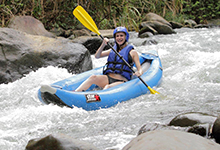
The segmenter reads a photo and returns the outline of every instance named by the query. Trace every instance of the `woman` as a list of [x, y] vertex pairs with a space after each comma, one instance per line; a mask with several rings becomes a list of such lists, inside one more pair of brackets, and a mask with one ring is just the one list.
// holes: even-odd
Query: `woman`
[[[108, 56], [108, 60], [106, 69], [104, 69], [103, 74], [104, 75], [93, 75], [91, 76], [80, 85], [75, 91], [77, 92], [86, 90], [93, 84], [95, 84], [100, 87], [104, 89], [107, 89], [125, 82], [131, 80], [131, 77], [133, 74], [132, 70], [124, 63], [122, 59], [120, 59], [114, 51], [110, 49], [105, 51], [103, 51], [104, 47], [106, 46], [109, 41], [106, 37], [104, 39], [101, 45], [97, 51], [95, 55], [95, 58], [99, 58], [103, 57]], [[139, 59], [138, 53], [135, 51], [133, 46], [127, 43], [129, 38], [129, 33], [128, 33], [126, 28], [124, 27], [118, 27], [114, 30], [113, 34], [115, 41], [114, 49], [116, 49], [121, 56], [132, 66], [133, 66], [134, 62], [138, 70], [135, 73], [135, 75], [140, 76], [143, 74]]]

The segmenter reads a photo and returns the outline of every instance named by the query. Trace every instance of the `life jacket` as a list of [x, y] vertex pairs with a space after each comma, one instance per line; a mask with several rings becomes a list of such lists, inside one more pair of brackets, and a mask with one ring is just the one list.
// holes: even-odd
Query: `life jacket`
[[[112, 50], [111, 49], [109, 56], [108, 55], [107, 65], [103, 72], [103, 74], [114, 73], [119, 74], [126, 78], [128, 81], [131, 80], [132, 73], [133, 73], [132, 71], [118, 55]], [[132, 68], [134, 64], [132, 60], [132, 62], [129, 62], [129, 53], [134, 47], [132, 45], [128, 44], [127, 46], [122, 49], [119, 53], [125, 60], [125, 61], [129, 63]], [[116, 43], [113, 48], [115, 49], [117, 48]]]

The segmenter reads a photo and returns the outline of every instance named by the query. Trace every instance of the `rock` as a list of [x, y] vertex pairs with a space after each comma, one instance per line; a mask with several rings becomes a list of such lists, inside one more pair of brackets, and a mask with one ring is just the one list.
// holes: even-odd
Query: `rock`
[[208, 20], [207, 23], [208, 26], [211, 27], [220, 27], [220, 19], [211, 19], [213, 20]]
[[143, 41], [141, 45], [157, 45], [159, 43], [155, 40], [145, 40], [144, 43]]
[[38, 68], [50, 66], [58, 66], [66, 69], [70, 72], [75, 73], [80, 73], [92, 69], [92, 61], [90, 55], [88, 51], [83, 45], [78, 43], [74, 43], [67, 39], [63, 38], [49, 38], [49, 37], [26, 34], [17, 30], [12, 29], [8, 28], [0, 28], [0, 60], [1, 64], [0, 69], [0, 84], [5, 83], [12, 82], [24, 76], [32, 71], [36, 71]]
[[80, 29], [82, 30], [76, 30], [72, 31], [72, 35], [73, 34], [75, 38], [83, 36], [91, 36], [90, 32], [89, 31], [85, 29]]
[[[98, 49], [100, 46], [102, 42], [102, 39], [100, 37], [94, 36], [96, 37], [85, 36], [81, 36], [72, 40], [73, 42], [82, 44], [89, 50], [90, 54], [95, 54], [95, 53]], [[114, 40], [109, 39], [111, 40], [108, 42], [112, 45], [114, 45]], [[110, 48], [108, 45], [103, 49], [106, 50]]]
[[122, 150], [218, 150], [220, 149], [220, 145], [210, 140], [209, 140], [197, 135], [181, 131], [173, 130], [155, 130], [157, 131], [152, 131], [144, 133], [138, 136], [128, 143]]
[[[107, 30], [99, 30], [99, 31], [103, 37], [112, 38], [113, 38], [113, 33], [114, 29], [111, 29]], [[97, 36], [97, 34], [93, 32], [90, 34], [93, 36]]]
[[[91, 35], [87, 33], [88, 34], [82, 34], [81, 32], [81, 35], [79, 32], [81, 31], [75, 31], [74, 30], [74, 34], [73, 36], [68, 39], [70, 39], [74, 42], [76, 43], [80, 43], [82, 44], [89, 50], [90, 54], [95, 54], [96, 50], [97, 51], [101, 44], [103, 40], [96, 34], [92, 32], [91, 31]], [[111, 29], [109, 30], [99, 30], [99, 31], [103, 37], [112, 38], [113, 38], [113, 30]], [[114, 45], [114, 40], [109, 39], [111, 40], [108, 42], [112, 45]], [[103, 49], [106, 50], [111, 48], [108, 45]], [[76, 35], [75, 33], [79, 33]], [[82, 31], [84, 30], [80, 30]]]
[[151, 13], [151, 12], [147, 14], [146, 15], [144, 20], [147, 21], [155, 21], [159, 22], [163, 24], [167, 24], [165, 25], [172, 27], [170, 23], [162, 17], [154, 13]]
[[177, 33], [172, 29], [172, 25], [162, 17], [154, 13], [148, 13], [145, 17], [144, 21], [140, 23], [139, 28], [140, 29], [139, 33], [139, 37], [141, 37], [141, 33], [142, 34], [145, 32], [150, 32], [155, 35], [156, 34], [170, 34]]
[[209, 124], [213, 124], [216, 119], [216, 118], [217, 117], [206, 114], [202, 113], [183, 113], [185, 114], [181, 114], [177, 116], [173, 119], [170, 121], [169, 125], [172, 126], [178, 126], [183, 127], [192, 126], [196, 124], [204, 124], [208, 123]]
[[209, 28], [209, 26], [205, 24], [198, 24], [193, 27], [195, 28]]
[[175, 128], [171, 126], [163, 125], [165, 124], [153, 123], [146, 123], [146, 124], [142, 126], [140, 130], [138, 131], [138, 135], [142, 134], [146, 132], [157, 130], [171, 129], [174, 130]]
[[211, 136], [215, 139], [216, 142], [220, 144], [220, 115], [215, 121], [213, 125], [212, 132]]
[[[158, 33], [159, 34], [171, 34], [176, 33], [172, 28], [172, 27], [166, 24], [164, 24], [158, 21], [145, 21], [147, 22], [142, 22], [140, 25], [140, 31], [143, 32], [142, 29], [143, 27], [145, 32], [150, 32], [154, 34]], [[150, 29], [152, 28], [155, 30]], [[141, 34], [140, 32], [139, 35]]]
[[190, 20], [185, 20], [184, 23], [185, 26], [193, 27], [197, 25], [197, 24], [194, 20], [188, 19]]
[[[155, 130], [168, 129], [184, 131], [192, 133], [208, 138], [210, 138], [211, 133], [211, 129], [216, 117], [207, 114], [201, 113], [185, 113], [177, 116], [173, 119], [172, 119], [168, 125], [153, 123], [148, 123], [141, 127], [141, 128], [138, 133], [138, 135], [146, 132]], [[218, 125], [215, 126], [218, 127]], [[218, 135], [217, 133], [216, 135]]]
[[49, 37], [55, 37], [55, 35], [49, 32], [45, 29], [43, 24], [38, 20], [31, 16], [16, 16], [14, 17], [13, 17], [10, 21], [8, 25], [9, 28], [11, 28], [30, 34], [35, 35], [39, 35]]
[[184, 25], [180, 23], [172, 21], [170, 23], [173, 29], [182, 28]]
[[72, 138], [65, 135], [49, 135], [45, 137], [37, 139], [33, 139], [29, 141], [26, 147], [26, 150], [99, 150], [95, 146], [87, 142], [82, 141], [75, 139]]
[[59, 27], [57, 28], [53, 28], [49, 31], [52, 33], [57, 36], [64, 36], [65, 32], [65, 30], [63, 28]]
[[148, 22], [149, 25], [155, 29], [158, 33], [159, 34], [171, 34], [176, 33], [172, 28], [172, 27], [166, 24], [164, 24], [158, 21], [151, 21], [153, 22]]
[[209, 124], [197, 124], [193, 126], [188, 129], [187, 132], [194, 133], [204, 137], [208, 137], [210, 133], [210, 131], [211, 125]]
[[142, 22], [140, 28], [140, 30], [138, 34], [138, 37], [142, 38], [144, 36], [142, 35], [149, 32], [152, 33], [154, 35], [158, 34], [158, 33], [154, 28], [147, 24], [149, 23], [146, 22]]
[[145, 32], [141, 34], [139, 32], [138, 37], [140, 38], [144, 38], [151, 37], [153, 34], [150, 32]]
[[102, 39], [97, 37], [95, 38], [91, 38], [84, 42], [83, 45], [88, 49], [91, 54], [95, 54], [98, 49], [100, 46], [102, 42]]
[[91, 38], [95, 38], [97, 37], [85, 36], [81, 36], [77, 37], [71, 38], [72, 37], [68, 38], [72, 40], [72, 42], [77, 43], [83, 44], [85, 42], [89, 39]]

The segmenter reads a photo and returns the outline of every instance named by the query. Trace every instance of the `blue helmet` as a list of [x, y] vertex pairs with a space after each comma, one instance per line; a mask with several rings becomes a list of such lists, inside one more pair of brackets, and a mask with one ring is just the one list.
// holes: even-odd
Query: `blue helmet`
[[126, 39], [127, 43], [129, 39], [129, 34], [126, 28], [124, 27], [119, 27], [115, 28], [115, 30], [113, 32], [113, 36], [115, 39], [115, 34], [119, 32], [124, 32], [126, 35]]

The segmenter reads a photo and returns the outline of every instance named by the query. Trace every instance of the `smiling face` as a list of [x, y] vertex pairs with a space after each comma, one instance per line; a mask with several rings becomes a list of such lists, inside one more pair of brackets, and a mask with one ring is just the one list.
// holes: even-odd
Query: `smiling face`
[[117, 32], [115, 35], [115, 41], [120, 45], [124, 44], [124, 43], [126, 39], [126, 34], [123, 32]]

